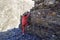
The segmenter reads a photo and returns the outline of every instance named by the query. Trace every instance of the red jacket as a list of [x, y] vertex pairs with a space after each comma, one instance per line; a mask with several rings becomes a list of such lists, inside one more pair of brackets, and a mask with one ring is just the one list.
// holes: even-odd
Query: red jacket
[[24, 29], [28, 24], [28, 20], [27, 22], [29, 15], [28, 13], [25, 17], [23, 14], [22, 19], [22, 32], [24, 33], [25, 30]]

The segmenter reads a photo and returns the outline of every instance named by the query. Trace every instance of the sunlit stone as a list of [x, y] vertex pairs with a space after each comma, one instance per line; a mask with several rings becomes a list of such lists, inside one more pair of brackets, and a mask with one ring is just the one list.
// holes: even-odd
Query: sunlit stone
[[21, 16], [24, 12], [29, 11], [30, 8], [31, 10], [32, 6], [33, 8], [34, 2], [30, 0], [0, 0], [0, 32], [3, 32], [9, 30], [9, 29], [18, 28], [18, 26], [20, 22], [20, 14]]

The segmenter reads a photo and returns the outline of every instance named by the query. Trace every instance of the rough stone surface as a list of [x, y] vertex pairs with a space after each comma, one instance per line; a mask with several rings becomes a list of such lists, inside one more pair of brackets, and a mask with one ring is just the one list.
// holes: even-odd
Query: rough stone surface
[[[30, 25], [25, 27], [25, 30], [27, 33], [32, 33], [32, 34], [35, 34], [38, 35], [39, 37], [42, 37], [44, 40], [60, 40], [60, 36], [59, 35], [60, 35], [60, 21], [59, 20], [60, 20], [60, 17], [59, 16], [60, 16], [60, 7], [59, 7], [60, 6], [60, 2], [58, 1], [58, 3], [56, 3], [57, 2], [57, 0], [56, 1], [55, 0], [48, 0], [52, 2], [53, 1], [54, 1], [53, 4], [50, 4], [48, 5], [48, 4], [46, 5], [46, 4], [44, 4], [44, 1], [46, 1], [47, 2], [47, 0], [44, 0], [43, 2], [40, 3], [38, 0], [37, 2], [39, 2], [39, 3], [37, 3], [35, 2], [35, 4], [34, 7], [30, 10], [31, 15], [30, 16], [31, 16], [31, 20], [29, 22], [30, 22]], [[49, 3], [49, 2], [48, 2]], [[42, 3], [42, 4], [41, 4]], [[58, 15], [59, 15], [59, 16]]]
[[41, 38], [35, 35], [30, 34], [26, 33], [24, 34], [26, 35], [23, 35], [21, 29], [17, 28], [14, 28], [14, 29], [6, 31], [7, 32], [0, 32], [0, 40], [41, 40]]
[[0, 32], [3, 31], [1, 32], [6, 31], [9, 29], [17, 28], [19, 23], [20, 23], [20, 15], [21, 15], [26, 11], [30, 9], [30, 8], [34, 6], [33, 5], [34, 3], [30, 0], [0, 0]]

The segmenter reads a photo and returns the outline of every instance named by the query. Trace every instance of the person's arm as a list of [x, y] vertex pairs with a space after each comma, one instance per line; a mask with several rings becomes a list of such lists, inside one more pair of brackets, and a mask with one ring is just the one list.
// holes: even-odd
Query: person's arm
[[27, 17], [29, 17], [30, 13], [29, 14], [28, 12]]

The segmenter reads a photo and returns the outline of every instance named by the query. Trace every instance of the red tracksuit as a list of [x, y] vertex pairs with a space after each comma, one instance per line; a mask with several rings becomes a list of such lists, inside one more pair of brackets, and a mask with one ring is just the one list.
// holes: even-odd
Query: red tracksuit
[[25, 17], [23, 14], [22, 19], [22, 32], [24, 33], [25, 30], [24, 29], [28, 24], [28, 20], [27, 22], [29, 15], [28, 13]]

